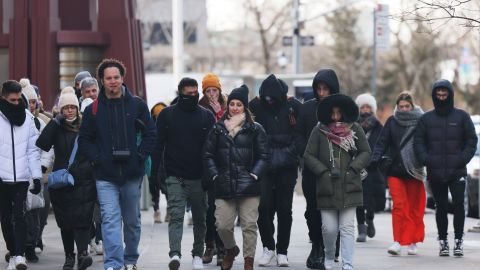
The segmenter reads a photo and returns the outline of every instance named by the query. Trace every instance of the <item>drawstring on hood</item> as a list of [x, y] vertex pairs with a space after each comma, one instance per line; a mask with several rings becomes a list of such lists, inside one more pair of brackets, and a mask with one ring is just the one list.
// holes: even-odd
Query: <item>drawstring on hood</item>
[[[438, 115], [445, 116], [447, 115], [453, 110], [454, 106], [454, 94], [453, 87], [450, 81], [443, 79], [442, 79], [435, 82], [432, 87], [432, 99], [434, 104], [435, 110], [435, 111]], [[444, 88], [448, 90], [448, 96], [446, 100], [439, 100], [436, 95], [436, 90], [439, 88]]]

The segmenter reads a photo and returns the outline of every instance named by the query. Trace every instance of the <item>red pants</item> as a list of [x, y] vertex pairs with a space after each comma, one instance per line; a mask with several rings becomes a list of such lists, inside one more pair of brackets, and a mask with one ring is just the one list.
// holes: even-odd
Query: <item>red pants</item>
[[388, 179], [389, 191], [393, 201], [392, 218], [392, 222], [394, 241], [398, 242], [402, 245], [410, 245], [408, 244], [423, 242], [425, 233], [424, 232], [425, 228], [423, 220], [424, 216], [426, 201], [426, 196], [424, 184], [423, 182], [415, 179], [402, 179], [390, 176]]

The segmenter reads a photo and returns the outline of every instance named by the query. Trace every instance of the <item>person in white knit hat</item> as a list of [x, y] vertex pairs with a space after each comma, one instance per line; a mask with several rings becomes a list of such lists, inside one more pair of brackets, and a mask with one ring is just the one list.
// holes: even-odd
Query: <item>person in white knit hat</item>
[[[363, 190], [363, 206], [357, 207], [356, 216], [358, 225], [358, 233], [357, 242], [365, 242], [368, 237], [373, 238], [376, 233], [373, 220], [375, 211], [383, 210], [385, 203], [385, 183], [375, 166], [369, 166], [367, 168], [368, 174], [367, 178], [362, 182]], [[360, 116], [358, 121], [362, 127], [365, 133], [371, 149], [373, 149], [383, 126], [376, 117], [377, 105], [376, 98], [369, 93], [365, 93], [360, 95], [355, 99], [360, 111]]]

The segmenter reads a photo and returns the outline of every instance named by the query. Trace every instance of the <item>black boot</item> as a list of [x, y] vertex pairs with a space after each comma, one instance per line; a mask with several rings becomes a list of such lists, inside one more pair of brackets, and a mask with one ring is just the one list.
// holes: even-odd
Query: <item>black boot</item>
[[77, 269], [80, 270], [84, 270], [88, 268], [88, 267], [92, 265], [93, 261], [92, 257], [88, 255], [89, 254], [85, 251], [86, 252], [81, 252], [83, 253], [78, 256], [78, 262]]
[[66, 254], [65, 261], [63, 268], [63, 270], [72, 270], [74, 269], [75, 261], [75, 255], [74, 253], [72, 254]]
[[25, 253], [25, 257], [28, 262], [33, 263], [37, 263], [39, 260], [38, 256], [35, 254], [35, 250], [34, 246], [26, 246]]
[[322, 263], [321, 262], [321, 258], [320, 256], [323, 252], [321, 250], [320, 244], [318, 243], [312, 243], [312, 248], [310, 253], [307, 259], [306, 264], [307, 268], [312, 269], [319, 269], [319, 267]]
[[369, 238], [373, 238], [375, 236], [376, 232], [375, 227], [373, 221], [373, 219], [368, 219], [366, 220], [367, 226], [367, 235]]
[[358, 236], [356, 240], [356, 242], [366, 242], [367, 238], [367, 226], [364, 224], [359, 224], [357, 225], [358, 231]]

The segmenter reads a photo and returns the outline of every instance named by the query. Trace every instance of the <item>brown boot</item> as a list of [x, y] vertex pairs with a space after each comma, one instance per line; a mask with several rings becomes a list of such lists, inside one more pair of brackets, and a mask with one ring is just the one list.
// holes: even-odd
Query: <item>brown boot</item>
[[213, 256], [217, 254], [217, 250], [215, 249], [215, 245], [213, 241], [210, 241], [206, 243], [206, 248], [204, 254], [202, 258], [203, 264], [208, 264], [212, 262], [213, 258]]
[[253, 270], [254, 258], [252, 257], [245, 257], [244, 260], [244, 270]]
[[221, 270], [229, 270], [232, 268], [235, 258], [239, 253], [240, 251], [237, 245], [231, 249], [226, 249], [226, 254], [224, 258], [221, 266]]

